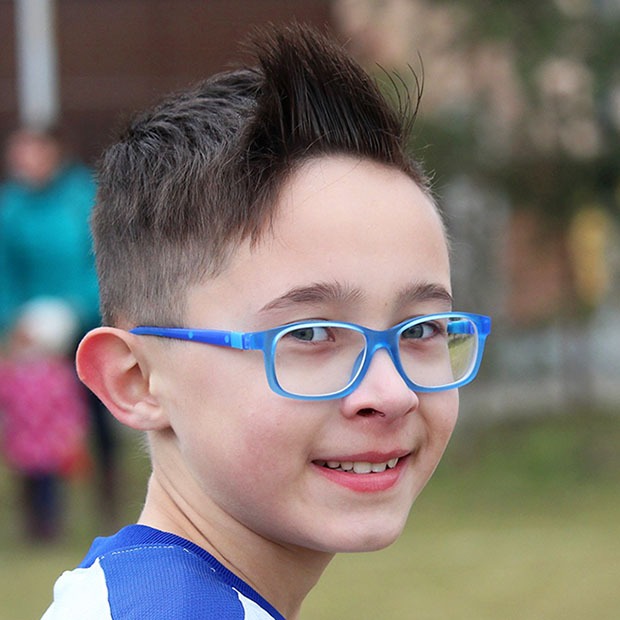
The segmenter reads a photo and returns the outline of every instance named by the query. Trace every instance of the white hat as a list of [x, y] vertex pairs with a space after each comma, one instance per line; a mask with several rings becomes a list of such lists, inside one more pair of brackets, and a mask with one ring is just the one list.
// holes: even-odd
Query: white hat
[[32, 300], [23, 306], [17, 321], [17, 327], [25, 332], [35, 348], [46, 354], [57, 355], [68, 355], [78, 335], [78, 320], [76, 314], [67, 303], [57, 298], [49, 297], [41, 297]]

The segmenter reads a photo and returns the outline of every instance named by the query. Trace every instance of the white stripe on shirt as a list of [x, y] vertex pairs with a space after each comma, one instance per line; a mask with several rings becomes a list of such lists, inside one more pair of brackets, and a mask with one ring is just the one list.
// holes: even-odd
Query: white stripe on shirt
[[40, 620], [112, 620], [108, 599], [108, 591], [104, 573], [98, 560], [88, 568], [80, 568], [63, 573], [56, 582], [54, 589], [54, 601]]

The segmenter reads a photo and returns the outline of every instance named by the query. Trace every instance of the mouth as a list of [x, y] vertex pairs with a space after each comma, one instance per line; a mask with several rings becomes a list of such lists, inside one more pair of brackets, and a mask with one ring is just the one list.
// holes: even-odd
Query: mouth
[[355, 457], [351, 455], [351, 460], [331, 460], [317, 459], [312, 461], [315, 471], [320, 474], [322, 478], [332, 483], [356, 493], [371, 494], [388, 491], [396, 486], [408, 470], [407, 464], [415, 452], [397, 454], [360, 454]]
[[401, 458], [392, 458], [387, 461], [374, 463], [366, 461], [313, 461], [317, 465], [326, 468], [330, 470], [362, 475], [382, 473], [387, 470], [394, 469], [398, 464]]

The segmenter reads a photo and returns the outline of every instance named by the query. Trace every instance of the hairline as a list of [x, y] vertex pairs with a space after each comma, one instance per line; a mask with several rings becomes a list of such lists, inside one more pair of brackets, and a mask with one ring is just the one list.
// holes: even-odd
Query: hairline
[[206, 269], [202, 276], [192, 279], [178, 288], [183, 300], [179, 307], [180, 315], [174, 318], [179, 324], [174, 326], [181, 326], [187, 311], [187, 306], [189, 298], [189, 290], [193, 287], [202, 285], [213, 279], [223, 276], [231, 265], [239, 249], [244, 243], [248, 243], [251, 249], [258, 247], [261, 243], [273, 235], [275, 226], [280, 216], [282, 194], [295, 178], [315, 162], [338, 159], [346, 159], [360, 163], [369, 162], [388, 170], [400, 172], [413, 182], [428, 201], [430, 206], [438, 219], [447, 248], [450, 253], [450, 242], [443, 216], [438, 204], [429, 186], [415, 178], [415, 174], [404, 169], [397, 164], [378, 160], [357, 153], [336, 152], [312, 154], [293, 163], [280, 180], [273, 194], [272, 204], [265, 214], [264, 220], [259, 227], [253, 231], [249, 231], [237, 239], [230, 241], [225, 247], [222, 257], [213, 264], [211, 269]]

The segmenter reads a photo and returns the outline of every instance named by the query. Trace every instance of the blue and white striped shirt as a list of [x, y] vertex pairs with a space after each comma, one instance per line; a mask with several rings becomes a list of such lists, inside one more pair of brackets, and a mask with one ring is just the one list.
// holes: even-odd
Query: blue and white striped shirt
[[62, 574], [54, 588], [54, 601], [41, 620], [141, 620], [145, 618], [173, 620], [220, 620], [285, 620], [282, 615], [254, 590], [204, 550], [183, 538], [145, 526], [133, 525], [125, 528], [112, 537], [96, 539], [80, 567]]

